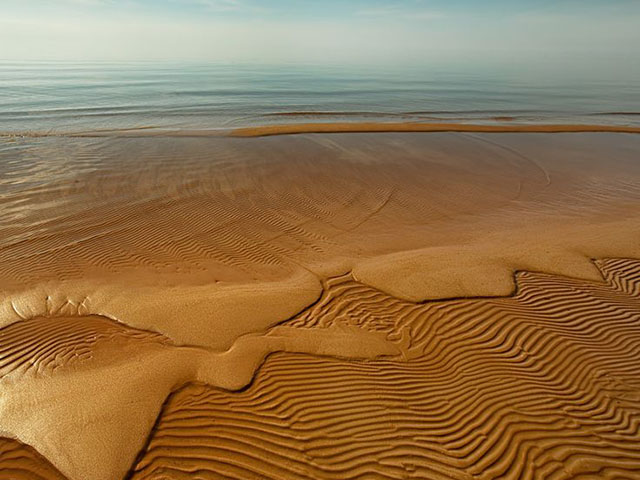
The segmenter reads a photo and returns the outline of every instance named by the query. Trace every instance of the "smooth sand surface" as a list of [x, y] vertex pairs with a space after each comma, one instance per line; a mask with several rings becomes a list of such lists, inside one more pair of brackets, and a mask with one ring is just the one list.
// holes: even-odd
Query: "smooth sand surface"
[[640, 306], [640, 245], [640, 136], [620, 133], [485, 133], [470, 132], [317, 134], [250, 138], [209, 137], [195, 138], [5, 138], [0, 143], [0, 435], [0, 470], [42, 471], [41, 477], [81, 480], [200, 478], [577, 478], [583, 476], [638, 478]]

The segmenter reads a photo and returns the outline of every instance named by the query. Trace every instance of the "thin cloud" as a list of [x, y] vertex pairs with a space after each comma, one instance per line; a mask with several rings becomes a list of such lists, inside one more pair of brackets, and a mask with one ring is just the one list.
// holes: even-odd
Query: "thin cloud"
[[267, 12], [267, 8], [257, 6], [248, 2], [239, 0], [189, 0], [185, 2], [181, 0], [172, 0], [173, 2], [182, 4], [189, 3], [194, 6], [202, 8], [204, 11], [222, 13], [227, 12], [232, 13], [234, 12], [248, 14], [255, 14]]
[[85, 6], [89, 7], [94, 6], [101, 6], [110, 5], [112, 2], [109, 0], [63, 0], [59, 3], [65, 3], [72, 6]]
[[242, 3], [236, 0], [194, 0], [190, 3], [200, 6], [204, 7], [210, 10], [221, 11], [236, 11], [243, 10], [246, 6]]
[[355, 12], [356, 16], [363, 17], [383, 19], [405, 19], [428, 20], [440, 19], [446, 17], [442, 12], [426, 9], [412, 9], [400, 6], [390, 6], [384, 6], [359, 10]]

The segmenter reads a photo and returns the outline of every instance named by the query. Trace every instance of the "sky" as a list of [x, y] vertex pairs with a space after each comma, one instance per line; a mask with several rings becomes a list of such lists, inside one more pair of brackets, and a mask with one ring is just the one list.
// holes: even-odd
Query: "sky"
[[248, 0], [0, 0], [0, 60], [143, 61], [261, 62], [266, 63], [352, 63], [450, 61], [523, 61], [533, 59], [555, 59], [580, 58], [587, 62], [593, 59], [617, 59], [618, 63], [637, 62], [640, 51], [640, 0]]

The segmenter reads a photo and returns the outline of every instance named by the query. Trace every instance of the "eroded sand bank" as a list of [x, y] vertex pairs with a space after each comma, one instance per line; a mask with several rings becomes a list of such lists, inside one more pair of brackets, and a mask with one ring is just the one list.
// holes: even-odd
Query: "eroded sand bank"
[[[257, 138], [15, 138], [2, 140], [0, 215], [0, 384], [0, 434], [33, 447], [69, 479], [162, 478], [163, 471], [181, 479], [199, 468], [212, 478], [349, 478], [365, 473], [393, 479], [407, 475], [455, 478], [533, 475], [556, 472], [630, 474], [637, 459], [637, 361], [639, 319], [636, 262], [603, 259], [640, 257], [640, 135], [604, 133], [452, 133], [323, 134]], [[515, 298], [417, 303], [425, 300], [514, 294], [516, 271], [545, 272], [520, 276]], [[515, 382], [493, 405], [493, 420], [482, 420], [496, 385]], [[221, 442], [215, 425], [240, 425], [245, 433], [229, 432], [231, 445]], [[331, 405], [331, 413], [307, 416], [308, 402]], [[359, 396], [373, 409], [365, 419], [353, 406]], [[326, 386], [312, 376], [314, 369], [331, 371]], [[622, 386], [607, 390], [598, 383], [602, 376]], [[520, 405], [518, 397], [537, 388], [536, 396]], [[367, 397], [373, 390], [388, 392], [376, 401]], [[482, 371], [471, 387], [462, 379]], [[334, 427], [326, 415], [342, 419]], [[377, 424], [375, 412], [388, 412]], [[330, 384], [352, 386], [331, 391]], [[530, 455], [540, 459], [532, 471]]]

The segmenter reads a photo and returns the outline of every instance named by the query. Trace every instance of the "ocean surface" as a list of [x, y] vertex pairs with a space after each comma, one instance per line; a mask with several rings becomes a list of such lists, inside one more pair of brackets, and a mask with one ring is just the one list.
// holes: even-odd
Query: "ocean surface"
[[257, 125], [304, 122], [361, 121], [391, 121], [501, 123], [566, 123], [620, 125], [640, 125], [640, 79], [608, 71], [597, 75], [582, 73], [554, 75], [535, 70], [421, 66], [397, 68], [372, 67], [265, 65], [132, 64], [10, 63], [0, 63], [0, 132], [4, 134], [25, 134], [83, 132], [118, 129], [222, 129]]

